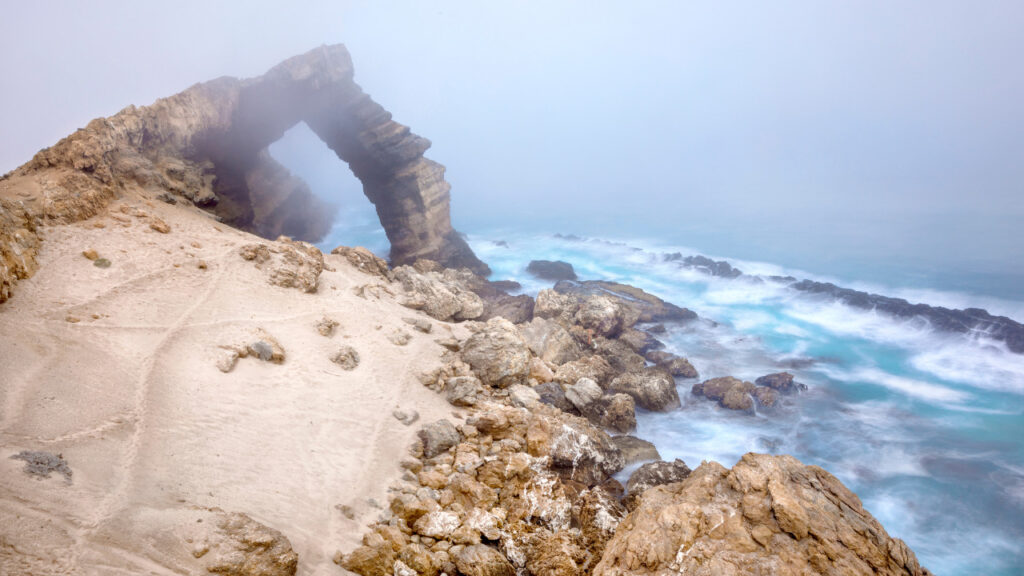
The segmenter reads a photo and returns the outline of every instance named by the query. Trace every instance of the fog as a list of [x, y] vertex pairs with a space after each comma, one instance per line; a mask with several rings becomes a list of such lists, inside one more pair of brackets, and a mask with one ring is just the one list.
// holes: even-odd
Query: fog
[[[657, 237], [736, 257], [769, 259], [802, 267], [870, 266], [876, 257], [895, 267], [918, 266], [924, 282], [934, 273], [994, 274], [1024, 268], [1024, 76], [1020, 72], [1024, 43], [1024, 6], [1016, 2], [763, 2], [699, 3], [659, 2], [341, 2], [282, 5], [256, 2], [96, 3], [98, 7], [71, 2], [5, 2], [0, 27], [0, 127], [0, 173], [13, 168], [92, 118], [113, 114], [128, 104], [146, 104], [218, 75], [256, 76], [282, 59], [324, 43], [345, 42], [353, 56], [357, 82], [400, 121], [435, 143], [427, 155], [448, 167], [454, 224], [468, 232], [496, 227]], [[319, 144], [297, 137], [288, 164], [327, 197], [353, 181], [335, 182], [319, 154], [301, 148]]]

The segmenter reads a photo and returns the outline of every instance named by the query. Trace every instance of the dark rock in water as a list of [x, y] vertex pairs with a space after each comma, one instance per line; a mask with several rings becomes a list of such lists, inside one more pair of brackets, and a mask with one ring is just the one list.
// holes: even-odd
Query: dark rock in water
[[690, 469], [681, 459], [676, 459], [672, 462], [657, 461], [645, 464], [633, 473], [627, 483], [628, 494], [623, 503], [629, 510], [636, 508], [640, 496], [648, 489], [653, 487], [685, 480], [691, 473]]
[[699, 375], [697, 371], [687, 359], [678, 356], [674, 354], [658, 350], [654, 350], [647, 353], [645, 357], [656, 365], [669, 371], [669, 373], [676, 377], [687, 378], [698, 378]]
[[461, 437], [458, 431], [453, 424], [447, 420], [440, 420], [436, 422], [425, 426], [417, 433], [422, 442], [424, 457], [431, 458], [445, 452], [460, 442]]
[[983, 336], [1005, 342], [1008, 348], [1015, 353], [1024, 354], [1024, 325], [1006, 317], [992, 315], [985, 310], [976, 308], [970, 308], [959, 310], [932, 306], [925, 304], [911, 304], [905, 300], [839, 287], [834, 284], [803, 280], [789, 284], [791, 288], [804, 292], [829, 296], [847, 305], [863, 309], [876, 310], [901, 319], [924, 318], [933, 328], [950, 332]]
[[622, 454], [627, 466], [640, 461], [660, 460], [661, 458], [654, 444], [645, 440], [630, 435], [612, 436], [612, 441], [619, 449]]
[[573, 241], [580, 241], [584, 239], [574, 234], [568, 234], [564, 235], [560, 233], [553, 234], [555, 238]]
[[726, 278], [736, 278], [742, 275], [741, 271], [733, 267], [726, 261], [716, 261], [701, 255], [696, 255], [684, 257], [677, 252], [664, 257], [668, 261], [674, 261], [679, 262], [681, 266], [699, 271], [714, 276]]
[[11, 456], [11, 459], [23, 460], [25, 463], [25, 473], [38, 478], [49, 478], [51, 474], [55, 472], [63, 475], [67, 483], [71, 483], [73, 474], [67, 462], [61, 454], [54, 454], [42, 451], [32, 451], [26, 450]]
[[646, 328], [646, 332], [650, 334], [666, 334], [667, 330], [664, 324], [658, 323], [650, 326]]
[[534, 387], [534, 391], [538, 393], [541, 402], [547, 404], [551, 405], [565, 412], [573, 412], [573, 406], [566, 397], [565, 393], [561, 386], [556, 382], [542, 383]]
[[508, 248], [509, 246], [508, 242], [503, 240], [499, 240], [495, 241], [491, 242], [496, 246]]
[[794, 376], [787, 372], [769, 374], [758, 378], [754, 381], [757, 386], [764, 386], [782, 393], [792, 393], [798, 391], [807, 389], [806, 385], [794, 381]]
[[577, 276], [571, 264], [563, 261], [533, 260], [527, 265], [527, 272], [541, 279], [556, 281], [565, 280], [576, 280]]
[[[733, 377], [718, 377], [694, 385], [691, 389], [692, 394], [696, 396], [703, 396], [710, 400], [714, 400], [724, 408], [740, 411], [754, 412], [755, 400], [759, 406], [769, 408], [775, 405], [779, 396], [779, 392], [771, 387], [752, 384]], [[780, 374], [770, 375], [768, 376], [778, 377], [776, 381], [781, 383], [786, 381], [786, 377]], [[803, 385], [794, 384], [798, 387]]]

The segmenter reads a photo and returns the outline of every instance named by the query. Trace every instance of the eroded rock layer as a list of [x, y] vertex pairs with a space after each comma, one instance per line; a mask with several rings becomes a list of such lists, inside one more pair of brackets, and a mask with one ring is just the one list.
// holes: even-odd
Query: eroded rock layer
[[214, 213], [226, 223], [271, 239], [283, 235], [314, 242], [329, 231], [335, 210], [313, 195], [307, 185], [270, 157], [268, 147], [298, 122], [306, 122], [363, 183], [365, 194], [374, 204], [391, 244], [391, 260], [396, 264], [411, 263], [422, 257], [450, 266], [464, 266], [484, 275], [489, 272], [449, 223], [449, 184], [444, 179], [444, 166], [423, 157], [431, 143], [395, 121], [354, 82], [352, 61], [344, 45], [324, 46], [282, 62], [260, 77], [243, 80], [225, 77], [200, 84], [146, 107], [130, 106], [112, 117], [97, 119], [39, 154], [0, 181], [0, 302], [6, 300], [14, 283], [34, 271], [34, 226], [41, 223], [67, 223], [91, 217], [128, 189], [143, 190], [166, 202], [189, 201]]

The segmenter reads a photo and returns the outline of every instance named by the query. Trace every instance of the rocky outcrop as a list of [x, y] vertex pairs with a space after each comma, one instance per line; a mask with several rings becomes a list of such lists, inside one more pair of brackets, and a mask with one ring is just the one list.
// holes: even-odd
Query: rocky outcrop
[[129, 191], [168, 201], [187, 201], [208, 210], [227, 223], [267, 238], [286, 236], [311, 242], [321, 238], [332, 225], [334, 209], [315, 197], [307, 186], [271, 157], [267, 148], [298, 122], [305, 122], [351, 169], [362, 182], [366, 196], [373, 202], [391, 245], [391, 261], [398, 266], [425, 257], [450, 266], [466, 266], [481, 274], [490, 273], [450, 224], [449, 185], [444, 178], [444, 167], [422, 156], [431, 143], [395, 121], [353, 81], [353, 65], [344, 45], [324, 46], [282, 62], [262, 76], [245, 80], [225, 77], [203, 83], [144, 107], [130, 106], [112, 117], [97, 119], [39, 154], [0, 181], [0, 302], [7, 297], [13, 284], [34, 271], [33, 254], [38, 239], [27, 238], [38, 224], [72, 222], [96, 215], [116, 196]]
[[629, 576], [673, 574], [755, 575], [760, 574], [866, 574], [924, 576], [931, 573], [919, 565], [913, 552], [900, 540], [889, 537], [881, 525], [863, 508], [859, 499], [831, 474], [815, 466], [805, 466], [793, 457], [747, 454], [730, 471], [715, 462], [706, 462], [681, 482], [647, 489], [638, 507], [621, 522], [593, 573], [597, 576]]
[[681, 253], [677, 252], [665, 256], [666, 261], [678, 262], [683, 267], [693, 269], [714, 276], [732, 279], [742, 275], [741, 270], [735, 268], [725, 261], [716, 261], [702, 255], [694, 255], [683, 257]]
[[683, 481], [692, 471], [681, 459], [676, 459], [672, 462], [658, 461], [646, 463], [636, 470], [629, 478], [626, 488], [628, 492], [622, 503], [630, 510], [636, 509], [644, 492], [653, 487]]
[[760, 379], [757, 385], [728, 376], [710, 379], [692, 386], [691, 393], [696, 396], [703, 396], [707, 399], [717, 401], [721, 407], [733, 410], [752, 412], [756, 405], [768, 408], [773, 407], [778, 400], [779, 392], [774, 388], [767, 385], [762, 385]]
[[506, 388], [514, 384], [526, 382], [530, 368], [530, 356], [528, 347], [513, 324], [503, 318], [496, 318], [489, 321], [465, 342], [462, 349], [462, 356], [484, 384], [499, 388]]
[[602, 296], [609, 299], [622, 310], [623, 322], [627, 327], [638, 323], [650, 323], [672, 321], [689, 321], [697, 318], [696, 313], [665, 301], [637, 287], [610, 281], [586, 281], [580, 282], [560, 281], [552, 289], [559, 294], [578, 297], [572, 300], [579, 302], [581, 297], [592, 296]]
[[562, 261], [534, 260], [528, 264], [526, 271], [541, 279], [554, 281], [567, 280], [576, 280], [577, 277], [573, 267], [570, 263]]
[[240, 248], [239, 253], [244, 260], [253, 262], [255, 266], [267, 273], [269, 284], [289, 288], [296, 288], [304, 292], [313, 293], [318, 289], [319, 278], [324, 266], [323, 253], [313, 245], [281, 236], [272, 244], [248, 244]]
[[298, 566], [298, 555], [294, 552], [288, 539], [279, 531], [259, 523], [243, 513], [224, 513], [216, 510], [216, 529], [206, 534], [204, 538], [194, 544], [193, 555], [199, 558], [208, 573], [235, 576], [259, 575], [264, 576], [291, 576], [295, 574]]

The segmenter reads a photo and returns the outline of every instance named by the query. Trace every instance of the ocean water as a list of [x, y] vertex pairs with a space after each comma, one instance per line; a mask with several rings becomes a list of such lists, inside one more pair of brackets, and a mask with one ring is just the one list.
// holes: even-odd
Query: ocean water
[[[638, 436], [654, 442], [665, 459], [681, 458], [692, 468], [709, 459], [730, 467], [747, 451], [790, 455], [830, 471], [855, 492], [891, 535], [906, 540], [923, 564], [940, 575], [1016, 575], [1024, 573], [1024, 355], [1010, 353], [1001, 343], [936, 332], [925, 323], [900, 321], [776, 285], [742, 278], [734, 280], [711, 277], [664, 260], [664, 253], [701, 254], [699, 249], [642, 239], [585, 238], [567, 239], [551, 234], [517, 234], [507, 228], [468, 235], [473, 250], [494, 269], [493, 279], [516, 279], [530, 295], [551, 285], [524, 272], [531, 259], [563, 260], [572, 263], [581, 279], [606, 279], [632, 284], [698, 313], [702, 320], [684, 325], [670, 325], [662, 339], [668, 350], [689, 358], [703, 379], [731, 375], [747, 380], [785, 369], [809, 386], [808, 392], [787, 399], [773, 411], [750, 415], [731, 412], [689, 394], [693, 380], [678, 380], [683, 407], [670, 413], [638, 412]], [[1019, 320], [1024, 318], [1024, 302], [927, 286], [918, 288], [826, 277], [762, 262], [729, 260], [748, 274], [791, 274], [934, 304], [958, 307], [981, 306]], [[388, 244], [371, 211], [363, 207], [361, 220], [354, 214], [321, 244], [325, 249], [340, 244], [362, 244], [386, 257]]]

